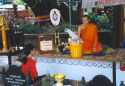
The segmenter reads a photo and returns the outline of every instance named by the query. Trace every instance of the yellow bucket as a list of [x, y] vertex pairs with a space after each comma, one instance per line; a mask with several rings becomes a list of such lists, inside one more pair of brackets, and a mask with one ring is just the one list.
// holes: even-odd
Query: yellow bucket
[[71, 42], [70, 45], [70, 54], [72, 58], [81, 58], [82, 56], [82, 47], [80, 43]]

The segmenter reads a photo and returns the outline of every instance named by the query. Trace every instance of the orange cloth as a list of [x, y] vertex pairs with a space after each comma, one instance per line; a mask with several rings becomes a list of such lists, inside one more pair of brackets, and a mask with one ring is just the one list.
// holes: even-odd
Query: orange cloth
[[36, 61], [34, 60], [30, 57], [28, 57], [27, 60], [27, 62], [23, 64], [22, 65], [21, 69], [24, 76], [25, 76], [29, 73], [30, 76], [33, 81], [35, 80], [37, 76], [36, 65]]
[[89, 54], [95, 52], [100, 52], [102, 49], [102, 47], [98, 40], [98, 35], [97, 26], [96, 25], [92, 23], [89, 23], [85, 25], [82, 24], [80, 27], [80, 37], [82, 40], [83, 41], [82, 45], [83, 51], [85, 54]]

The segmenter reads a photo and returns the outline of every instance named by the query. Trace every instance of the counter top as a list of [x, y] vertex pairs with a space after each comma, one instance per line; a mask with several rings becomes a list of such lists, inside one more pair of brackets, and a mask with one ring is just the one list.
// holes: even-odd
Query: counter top
[[53, 58], [60, 58], [67, 59], [80, 60], [88, 60], [95, 61], [93, 60], [100, 61], [113, 61], [113, 59], [111, 55], [100, 56], [90, 55], [85, 55], [79, 58], [73, 58], [69, 55], [55, 54], [44, 54], [37, 57], [39, 57]]

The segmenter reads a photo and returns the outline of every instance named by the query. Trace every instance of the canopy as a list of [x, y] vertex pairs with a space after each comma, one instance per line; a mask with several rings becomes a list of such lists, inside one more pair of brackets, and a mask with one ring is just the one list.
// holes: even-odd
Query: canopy
[[[3, 4], [5, 5], [0, 5], [0, 10], [5, 11], [7, 10], [5, 9], [12, 9], [13, 8], [13, 4]], [[25, 10], [25, 6], [23, 5], [17, 5], [17, 9], [18, 11]]]

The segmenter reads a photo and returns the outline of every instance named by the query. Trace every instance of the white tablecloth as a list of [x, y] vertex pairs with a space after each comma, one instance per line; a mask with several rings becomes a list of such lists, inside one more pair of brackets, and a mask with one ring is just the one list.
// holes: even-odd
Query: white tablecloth
[[64, 73], [67, 79], [78, 80], [82, 80], [80, 79], [84, 76], [87, 81], [91, 80], [95, 75], [99, 75], [99, 74], [107, 76], [111, 81], [113, 81], [112, 70], [112, 62], [101, 61], [97, 61], [81, 60], [70, 59], [62, 58], [53, 58], [39, 57], [37, 60], [37, 65], [38, 75], [40, 76], [44, 74], [51, 74], [60, 73]]

